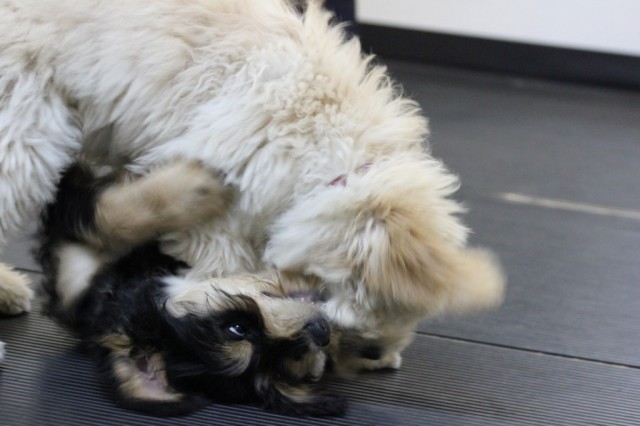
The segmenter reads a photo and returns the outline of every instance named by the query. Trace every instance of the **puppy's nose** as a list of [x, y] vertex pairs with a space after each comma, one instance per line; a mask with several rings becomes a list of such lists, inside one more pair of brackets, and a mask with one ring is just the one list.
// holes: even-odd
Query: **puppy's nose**
[[330, 326], [327, 320], [323, 318], [316, 318], [308, 323], [304, 328], [311, 338], [313, 342], [317, 345], [322, 347], [329, 345], [331, 332]]

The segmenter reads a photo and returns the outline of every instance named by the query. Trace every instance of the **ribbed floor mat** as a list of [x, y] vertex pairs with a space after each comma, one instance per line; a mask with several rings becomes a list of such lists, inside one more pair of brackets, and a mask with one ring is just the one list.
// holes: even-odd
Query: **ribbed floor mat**
[[233, 425], [295, 425], [304, 424], [369, 425], [520, 425], [563, 424], [634, 425], [640, 417], [640, 370], [574, 360], [522, 351], [420, 335], [408, 350], [401, 371], [365, 374], [353, 380], [328, 379], [326, 386], [347, 396], [351, 404], [347, 416], [339, 419], [297, 419], [265, 413], [256, 407], [212, 405], [197, 413], [183, 418], [161, 419], [129, 412], [114, 406], [95, 379], [91, 362], [78, 351], [76, 343], [64, 330], [38, 312], [20, 317], [0, 319], [0, 338], [8, 343], [8, 357], [0, 372], [0, 424], [13, 426], [26, 425]]
[[3, 253], [1, 261], [9, 264], [23, 271], [41, 271], [40, 265], [33, 259], [32, 252], [36, 244], [34, 240], [30, 238], [24, 238], [18, 241], [17, 241], [10, 246], [6, 253]]

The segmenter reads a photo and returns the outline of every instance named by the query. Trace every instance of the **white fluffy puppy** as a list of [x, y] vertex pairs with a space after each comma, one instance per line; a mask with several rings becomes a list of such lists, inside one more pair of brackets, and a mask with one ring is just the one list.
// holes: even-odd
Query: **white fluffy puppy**
[[[227, 183], [238, 190], [229, 214], [194, 231], [172, 236], [164, 250], [195, 266], [185, 278], [190, 285], [203, 285], [219, 276], [277, 268], [282, 279], [320, 285], [328, 298], [326, 309], [340, 330], [353, 330], [365, 343], [344, 339], [333, 356], [338, 363], [355, 368], [397, 367], [417, 321], [427, 315], [492, 306], [501, 300], [504, 282], [498, 265], [488, 252], [466, 247], [467, 230], [455, 216], [462, 208], [448, 197], [457, 187], [457, 179], [423, 149], [428, 124], [415, 103], [399, 95], [383, 68], [370, 65], [371, 58], [362, 56], [358, 40], [345, 40], [344, 31], [329, 24], [330, 16], [312, 3], [303, 16], [282, 0], [0, 0], [0, 246], [5, 246], [11, 236], [51, 198], [61, 172], [79, 152], [103, 164], [126, 165], [132, 173], [145, 174], [155, 165], [179, 158], [196, 159], [223, 172]], [[0, 310], [15, 313], [27, 309], [30, 296], [23, 279], [5, 267], [0, 268]]]

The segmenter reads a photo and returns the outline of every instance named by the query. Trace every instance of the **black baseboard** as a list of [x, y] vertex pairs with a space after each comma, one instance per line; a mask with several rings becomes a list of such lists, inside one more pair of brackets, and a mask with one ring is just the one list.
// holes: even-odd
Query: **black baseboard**
[[602, 85], [629, 89], [640, 90], [640, 58], [629, 56], [511, 42], [387, 27], [359, 23], [358, 30], [365, 51], [369, 51], [384, 57], [404, 59], [440, 65], [460, 67], [519, 75], [529, 77], [568, 81], [578, 83]]
[[336, 20], [342, 22], [346, 23], [346, 29], [353, 35], [357, 34], [357, 26], [355, 18], [355, 0], [325, 0], [324, 5], [327, 9], [331, 10], [335, 15]]

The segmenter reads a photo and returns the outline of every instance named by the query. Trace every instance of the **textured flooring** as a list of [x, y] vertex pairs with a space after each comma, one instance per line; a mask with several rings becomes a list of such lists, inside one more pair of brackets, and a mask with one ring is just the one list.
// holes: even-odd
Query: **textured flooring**
[[[640, 188], [640, 93], [556, 84], [389, 61], [390, 72], [404, 85], [405, 92], [419, 102], [431, 120], [433, 154], [443, 159], [464, 182], [458, 197], [471, 209], [465, 218], [474, 230], [473, 243], [491, 247], [500, 254], [510, 279], [505, 305], [496, 312], [460, 318], [442, 318], [421, 323], [416, 341], [407, 350], [401, 371], [363, 375], [351, 381], [327, 379], [327, 386], [345, 394], [351, 402], [347, 416], [341, 419], [296, 419], [265, 413], [253, 407], [213, 405], [193, 415], [169, 420], [139, 415], [114, 407], [97, 383], [91, 365], [68, 334], [37, 311], [15, 318], [0, 318], [0, 340], [7, 341], [8, 358], [0, 370], [0, 425], [157, 425], [342, 424], [391, 425], [640, 425]], [[28, 253], [31, 242], [27, 236], [11, 247], [4, 258], [39, 279], [37, 268]]]

